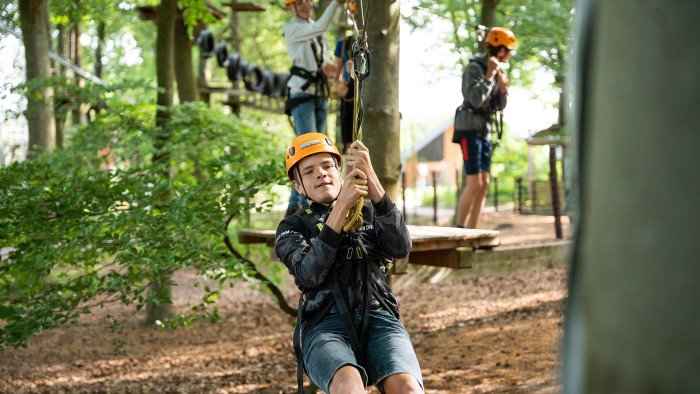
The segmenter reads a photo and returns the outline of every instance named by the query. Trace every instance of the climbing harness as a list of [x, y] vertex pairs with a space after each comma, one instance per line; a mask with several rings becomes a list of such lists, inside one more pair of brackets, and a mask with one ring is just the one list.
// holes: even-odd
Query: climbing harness
[[[353, 142], [362, 139], [362, 131], [361, 126], [364, 114], [361, 99], [363, 83], [366, 78], [369, 77], [371, 69], [371, 57], [367, 41], [367, 23], [372, 0], [368, 0], [368, 5], [365, 13], [360, 1], [360, 13], [363, 17], [363, 30], [360, 35], [353, 13], [348, 12], [353, 21], [353, 27], [355, 31], [355, 41], [353, 45], [353, 71], [354, 85], [353, 118]], [[348, 214], [343, 227], [343, 231], [348, 232], [352, 228], [358, 229], [362, 223], [362, 215], [361, 211], [364, 203], [364, 198], [360, 197]]]
[[[388, 287], [383, 274], [378, 265], [370, 261], [368, 252], [360, 240], [360, 231], [354, 231], [345, 234], [339, 250], [340, 260], [335, 262], [334, 268], [329, 274], [321, 291], [325, 290], [329, 293], [320, 308], [314, 312], [313, 318], [306, 322], [301, 321], [304, 302], [304, 292], [300, 295], [297, 311], [296, 324], [293, 339], [295, 353], [297, 361], [297, 378], [299, 394], [303, 393], [303, 378], [304, 364], [301, 350], [302, 344], [301, 330], [303, 325], [305, 329], [310, 330], [326, 316], [334, 305], [344, 324], [352, 350], [358, 362], [369, 370], [374, 367], [369, 361], [364, 350], [367, 344], [369, 316], [371, 309], [372, 296], [378, 301], [381, 309], [388, 311], [398, 319], [399, 315], [398, 309], [386, 301], [381, 289], [377, 288], [377, 282], [372, 278], [379, 278], [380, 283]], [[363, 313], [361, 328], [356, 331], [348, 306], [348, 300], [343, 292], [356, 278], [351, 277], [353, 271], [359, 271], [359, 277], [365, 288], [361, 307]], [[307, 230], [314, 238], [318, 237], [328, 215], [330, 211], [321, 215], [310, 206], [294, 214], [299, 217]]]
[[[311, 40], [310, 45], [316, 61], [317, 70], [313, 72], [298, 66], [292, 65], [289, 72], [290, 77], [295, 76], [302, 78], [306, 81], [301, 87], [302, 92], [308, 90], [312, 85], [315, 86], [315, 94], [301, 97], [290, 98], [291, 89], [287, 87], [286, 98], [283, 112], [287, 115], [289, 123], [296, 132], [296, 128], [295, 124], [291, 119], [291, 109], [306, 102], [321, 98], [325, 100], [330, 94], [328, 80], [323, 70], [323, 61], [324, 43], [321, 35]], [[317, 103], [316, 109], [320, 108], [321, 103]]]

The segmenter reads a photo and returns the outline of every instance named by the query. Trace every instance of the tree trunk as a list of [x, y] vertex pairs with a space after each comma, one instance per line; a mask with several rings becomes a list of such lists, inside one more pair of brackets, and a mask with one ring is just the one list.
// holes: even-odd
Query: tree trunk
[[[97, 21], [97, 31], [95, 51], [94, 56], [95, 56], [94, 73], [97, 78], [102, 79], [103, 73], [103, 68], [102, 55], [106, 37], [106, 23], [103, 21]], [[105, 102], [93, 102], [86, 115], [87, 121], [90, 122], [90, 109], [94, 110], [95, 115], [99, 114], [100, 111], [105, 108]]]
[[[165, 147], [169, 137], [168, 131], [163, 128], [169, 117], [169, 109], [173, 105], [174, 55], [175, 24], [177, 13], [177, 0], [162, 0], [159, 8], [157, 22], [156, 56], [157, 78], [159, 90], [157, 94], [156, 133], [154, 137], [154, 144], [155, 152], [153, 156], [153, 163], [160, 166], [163, 177], [169, 177], [169, 166], [170, 156]], [[170, 285], [170, 272], [156, 271], [153, 276], [149, 291], [149, 298], [170, 299], [171, 290]], [[146, 306], [146, 322], [151, 323], [172, 315], [172, 304], [149, 301]]]
[[180, 102], [188, 102], [199, 101], [199, 91], [195, 75], [192, 54], [192, 44], [187, 32], [187, 28], [184, 22], [183, 18], [178, 18], [175, 24], [174, 39], [175, 44], [174, 47], [175, 73], [177, 82], [178, 94]]
[[372, 163], [380, 180], [392, 201], [397, 201], [401, 176], [400, 144], [396, 143], [400, 138], [399, 87], [399, 55], [400, 11], [399, 0], [374, 2], [368, 21], [368, 44], [371, 55], [371, 75], [365, 80], [362, 98], [364, 104], [363, 141], [370, 149]]
[[102, 79], [103, 69], [102, 57], [103, 47], [105, 42], [106, 34], [106, 25], [104, 21], [97, 21], [97, 42], [95, 48], [94, 72], [96, 77]]
[[563, 380], [565, 393], [700, 393], [698, 370], [700, 363], [700, 273], [698, 237], [700, 233], [700, 184], [697, 180], [697, 154], [700, 149], [699, 76], [700, 52], [686, 45], [700, 39], [699, 29], [694, 28], [700, 7], [696, 0], [678, 0], [671, 6], [665, 0], [619, 0], [615, 1], [579, 1], [577, 8], [577, 46], [574, 85], [574, 115], [571, 123], [575, 128], [577, 217], [565, 330]]
[[[231, 3], [230, 22], [229, 26], [231, 34], [231, 40], [232, 50], [240, 54], [241, 52], [241, 46], [242, 38], [240, 32], [240, 23], [239, 12], [235, 10], [235, 4], [239, 2], [236, 0], [232, 0]], [[234, 100], [229, 105], [233, 114], [240, 116], [241, 109], [241, 105]], [[241, 86], [240, 80], [236, 80], [232, 81], [231, 89], [239, 89]]]
[[490, 27], [494, 27], [496, 22], [496, 7], [500, 0], [481, 0], [482, 9], [480, 18], [480, 22], [483, 26]]
[[[82, 33], [82, 28], [79, 20], [73, 21], [73, 23], [71, 30], [71, 61], [76, 67], [81, 68], [82, 66], [82, 61], [83, 53], [82, 46], [80, 42], [80, 37]], [[86, 110], [87, 106], [79, 102], [73, 102], [72, 119], [72, 123], [76, 125], [86, 124]], [[77, 89], [85, 86], [85, 81], [78, 73], [74, 73], [74, 84]]]
[[157, 126], [163, 125], [167, 119], [167, 108], [173, 106], [173, 99], [174, 91], [173, 87], [174, 75], [174, 50], [175, 28], [175, 21], [177, 13], [177, 0], [162, 0], [158, 13], [157, 26], [156, 53], [157, 82], [159, 90], [157, 94], [157, 104], [159, 108], [157, 116]]
[[[51, 74], [49, 55], [50, 39], [48, 5], [47, 0], [24, 0], [19, 2], [20, 23], [24, 40], [26, 64], [26, 80], [30, 82], [36, 79], [50, 78]], [[45, 150], [53, 150], [56, 145], [56, 133], [53, 109], [54, 92], [52, 87], [46, 86], [38, 86], [30, 89], [27, 93], [27, 109], [25, 113], [27, 120], [29, 132], [29, 149], [28, 156], [33, 157]]]
[[[70, 101], [65, 85], [56, 92], [54, 108], [56, 139], [56, 146], [63, 147], [63, 138], [67, 115], [70, 105]], [[70, 59], [70, 33], [65, 25], [59, 25], [57, 29], [57, 53], [65, 59]], [[55, 75], [68, 79], [73, 77], [73, 71], [57, 62], [54, 63]]]

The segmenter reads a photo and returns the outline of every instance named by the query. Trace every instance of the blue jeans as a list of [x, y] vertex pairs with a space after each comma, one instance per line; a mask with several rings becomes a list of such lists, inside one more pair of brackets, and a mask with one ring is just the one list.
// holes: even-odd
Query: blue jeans
[[[294, 120], [296, 136], [311, 132], [326, 133], [326, 128], [327, 108], [326, 99], [319, 96], [297, 105], [291, 109], [291, 114]], [[312, 95], [305, 93], [296, 93], [289, 96], [291, 98], [308, 97]]]
[[[365, 351], [370, 368], [366, 370], [356, 359], [351, 347], [342, 318], [339, 314], [328, 314], [315, 326], [309, 330], [302, 326], [302, 353], [307, 374], [312, 381], [325, 392], [330, 392], [328, 387], [333, 376], [343, 365], [353, 365], [358, 369], [367, 387], [369, 377], [383, 392], [382, 380], [391, 375], [399, 373], [409, 373], [423, 386], [421, 370], [407, 331], [401, 323], [390, 312], [380, 310], [370, 312], [368, 328], [369, 332], [367, 347]], [[363, 310], [350, 310], [356, 329], [362, 324]]]

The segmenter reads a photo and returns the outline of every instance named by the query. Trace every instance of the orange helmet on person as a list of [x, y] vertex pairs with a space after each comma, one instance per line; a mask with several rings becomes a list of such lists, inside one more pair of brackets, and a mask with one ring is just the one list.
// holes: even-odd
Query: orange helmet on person
[[342, 162], [342, 158], [334, 143], [324, 134], [316, 132], [311, 132], [295, 137], [290, 143], [286, 153], [286, 168], [289, 179], [294, 181], [292, 171], [296, 164], [304, 158], [319, 153], [328, 153], [335, 157], [339, 166]]
[[486, 37], [486, 41], [490, 46], [495, 47], [503, 46], [511, 50], [515, 49], [516, 45], [516, 38], [513, 32], [508, 29], [500, 27], [492, 27], [489, 31]]

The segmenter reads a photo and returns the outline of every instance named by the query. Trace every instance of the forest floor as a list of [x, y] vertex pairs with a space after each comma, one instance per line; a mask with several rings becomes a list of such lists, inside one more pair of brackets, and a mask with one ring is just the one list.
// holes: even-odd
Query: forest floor
[[[239, 284], [221, 294], [217, 303], [222, 321], [215, 324], [201, 323], [191, 328], [161, 331], [142, 325], [143, 316], [120, 306], [95, 311], [72, 326], [45, 331], [33, 338], [29, 348], [0, 351], [0, 393], [294, 393], [296, 389], [296, 366], [292, 345], [292, 318], [280, 310], [271, 297], [243, 284]], [[559, 348], [562, 337], [563, 305], [566, 295], [566, 268], [551, 268], [479, 278], [446, 280], [438, 283], [412, 283], [393, 288], [401, 303], [402, 319], [410, 334], [421, 365], [426, 393], [559, 393]], [[482, 229], [500, 229], [502, 245], [535, 243], [554, 239], [553, 217], [549, 216], [521, 215], [510, 212], [485, 212]], [[175, 307], [183, 308], [193, 302], [192, 283], [195, 275], [183, 273], [176, 276]], [[127, 314], [124, 335], [126, 355], [115, 354], [113, 342], [116, 338], [105, 316]], [[295, 305], [299, 293], [287, 282], [284, 287], [289, 305]], [[569, 221], [564, 217], [564, 234], [570, 235]]]

